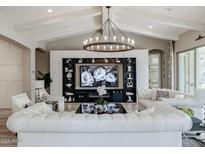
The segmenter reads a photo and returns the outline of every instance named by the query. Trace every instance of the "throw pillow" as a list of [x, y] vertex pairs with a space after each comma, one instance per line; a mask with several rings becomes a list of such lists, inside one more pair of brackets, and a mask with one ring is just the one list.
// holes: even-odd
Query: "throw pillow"
[[175, 98], [184, 98], [184, 95], [182, 94], [177, 94], [176, 93]]
[[160, 97], [162, 98], [158, 98], [158, 100], [164, 103], [166, 103], [170, 105], [175, 107], [184, 106], [184, 104], [185, 106], [184, 99], [178, 98], [168, 98]]
[[166, 91], [157, 90], [157, 99], [155, 100], [159, 100], [159, 98], [164, 97], [165, 98], [169, 98], [169, 93], [170, 92]]

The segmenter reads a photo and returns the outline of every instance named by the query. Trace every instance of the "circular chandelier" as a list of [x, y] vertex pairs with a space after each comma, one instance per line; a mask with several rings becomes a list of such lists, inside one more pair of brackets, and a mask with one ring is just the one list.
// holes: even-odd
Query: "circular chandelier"
[[102, 24], [101, 28], [92, 33], [89, 38], [83, 41], [83, 49], [90, 51], [105, 52], [116, 52], [133, 50], [135, 47], [134, 48], [135, 43], [134, 39], [131, 38], [124, 33], [110, 20], [109, 15], [109, 9], [112, 7], [108, 6], [107, 5], [108, 15], [108, 19]]

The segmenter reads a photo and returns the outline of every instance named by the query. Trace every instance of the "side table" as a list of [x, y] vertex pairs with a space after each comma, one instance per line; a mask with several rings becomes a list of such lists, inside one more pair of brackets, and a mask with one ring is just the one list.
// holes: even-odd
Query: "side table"
[[49, 105], [49, 107], [50, 105], [53, 111], [57, 111], [58, 109], [58, 101], [49, 101], [51, 100], [44, 102]]

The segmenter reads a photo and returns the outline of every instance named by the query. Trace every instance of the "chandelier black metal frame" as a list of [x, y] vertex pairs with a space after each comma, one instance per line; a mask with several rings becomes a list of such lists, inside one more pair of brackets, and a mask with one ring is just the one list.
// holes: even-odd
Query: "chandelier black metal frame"
[[103, 52], [116, 52], [133, 50], [135, 47], [135, 40], [129, 37], [112, 22], [109, 16], [109, 9], [111, 8], [110, 6], [106, 6], [106, 7], [108, 10], [108, 19], [102, 24], [101, 28], [92, 33], [88, 39], [84, 40], [83, 45], [83, 49], [90, 51]]

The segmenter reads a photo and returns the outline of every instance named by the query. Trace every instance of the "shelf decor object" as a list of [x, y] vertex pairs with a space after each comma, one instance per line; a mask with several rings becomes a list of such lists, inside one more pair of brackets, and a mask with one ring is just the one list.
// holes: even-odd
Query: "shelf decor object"
[[103, 52], [116, 52], [133, 50], [135, 47], [135, 41], [116, 26], [112, 21], [109, 16], [109, 9], [112, 7], [108, 6], [107, 5], [108, 15], [108, 19], [102, 24], [101, 28], [95, 31], [91, 34], [89, 38], [85, 39], [83, 42], [83, 49], [90, 51]]

